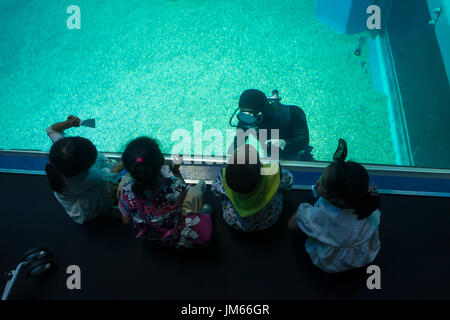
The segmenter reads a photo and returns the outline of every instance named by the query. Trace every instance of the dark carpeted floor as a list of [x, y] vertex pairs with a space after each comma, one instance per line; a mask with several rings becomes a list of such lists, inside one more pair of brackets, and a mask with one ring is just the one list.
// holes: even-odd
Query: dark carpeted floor
[[[208, 193], [208, 200], [215, 208], [213, 238], [209, 247], [187, 251], [179, 251], [154, 247], [134, 238], [130, 230], [118, 220], [99, 220], [83, 225], [76, 225], [68, 216], [52, 195], [45, 176], [0, 174], [2, 200], [0, 234], [0, 271], [8, 271], [17, 263], [24, 250], [36, 246], [45, 246], [52, 250], [57, 268], [45, 279], [20, 278], [10, 298], [18, 299], [26, 298], [35, 299], [333, 299], [340, 298], [363, 299], [430, 299], [450, 298], [450, 199], [397, 196], [383, 196], [381, 235], [382, 249], [375, 263], [381, 267], [381, 290], [371, 291], [366, 288], [367, 274], [362, 270], [336, 275], [326, 275], [314, 267], [304, 251], [304, 238], [302, 233], [287, 231], [286, 220], [295, 210], [299, 203], [313, 200], [308, 192], [290, 192], [282, 221], [271, 230], [259, 233], [243, 234], [229, 229], [218, 213], [221, 205]], [[66, 268], [70, 265], [79, 265], [82, 273], [82, 290], [69, 291], [66, 286]]]

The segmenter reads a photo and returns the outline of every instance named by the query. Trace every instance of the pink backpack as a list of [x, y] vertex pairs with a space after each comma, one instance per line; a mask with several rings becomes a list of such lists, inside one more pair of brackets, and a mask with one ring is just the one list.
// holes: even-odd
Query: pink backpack
[[[148, 228], [152, 228], [162, 233], [161, 242], [164, 243], [166, 239], [173, 238], [177, 239], [175, 245], [177, 248], [181, 247], [190, 248], [199, 245], [203, 245], [207, 243], [211, 237], [212, 229], [212, 220], [210, 214], [193, 213], [188, 215], [182, 215], [181, 212], [181, 204], [178, 208], [177, 213], [180, 218], [177, 225], [170, 229], [149, 223], [141, 230], [140, 235], [146, 232]], [[148, 221], [145, 216], [143, 203], [141, 197], [136, 196], [135, 198], [138, 210], [143, 220]]]

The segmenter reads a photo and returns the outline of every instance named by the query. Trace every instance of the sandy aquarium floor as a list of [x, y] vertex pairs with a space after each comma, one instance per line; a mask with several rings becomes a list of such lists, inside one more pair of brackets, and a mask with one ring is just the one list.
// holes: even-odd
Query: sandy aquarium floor
[[127, 141], [141, 135], [153, 136], [161, 142], [164, 152], [170, 153], [173, 143], [170, 138], [175, 129], [194, 131], [193, 121], [202, 121], [203, 132], [215, 128], [224, 131], [229, 128], [228, 121], [237, 104], [240, 93], [247, 88], [258, 88], [269, 94], [275, 88], [279, 89], [284, 103], [302, 106], [308, 118], [312, 143], [317, 160], [330, 160], [339, 138], [347, 139], [350, 159], [367, 163], [394, 164], [395, 160], [388, 118], [387, 98], [373, 91], [367, 49], [359, 58], [353, 54], [360, 36], [340, 35], [314, 18], [315, 0], [171, 0], [79, 0], [75, 2], [81, 9], [81, 30], [69, 30], [66, 25], [67, 8], [73, 1], [49, 0], [1, 0], [0, 6], [0, 148], [49, 150], [50, 144], [44, 129], [53, 122], [63, 120], [71, 113], [82, 118], [96, 117], [97, 129], [79, 128], [71, 129], [69, 134], [87, 136], [103, 151], [122, 151]]

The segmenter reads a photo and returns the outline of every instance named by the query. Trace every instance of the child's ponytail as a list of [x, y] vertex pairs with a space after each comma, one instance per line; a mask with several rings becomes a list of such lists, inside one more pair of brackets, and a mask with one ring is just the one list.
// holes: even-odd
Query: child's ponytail
[[361, 164], [351, 161], [345, 161], [347, 154], [347, 145], [345, 141], [340, 138], [338, 147], [333, 157], [334, 162], [329, 167], [332, 174], [329, 182], [327, 180], [328, 188], [328, 193], [331, 198], [336, 198], [344, 201], [344, 203], [354, 209], [359, 219], [363, 219], [369, 217], [374, 211], [380, 207], [381, 201], [380, 197], [375, 187], [369, 187], [369, 175], [367, 171]]
[[63, 177], [57, 168], [52, 163], [48, 162], [46, 165], [45, 169], [49, 182], [50, 186], [52, 190], [59, 193], [63, 191], [62, 190], [66, 185], [65, 181]]

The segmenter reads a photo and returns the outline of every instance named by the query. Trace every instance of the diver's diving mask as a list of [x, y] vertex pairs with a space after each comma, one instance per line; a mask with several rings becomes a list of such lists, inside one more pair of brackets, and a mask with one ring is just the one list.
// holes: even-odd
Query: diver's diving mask
[[238, 113], [239, 107], [235, 110], [235, 111], [230, 119], [230, 122], [229, 122], [232, 127], [236, 127], [238, 126], [231, 123], [233, 119], [237, 112], [237, 119], [241, 122], [246, 126], [251, 127], [255, 127], [260, 123], [263, 121], [264, 117], [262, 112], [253, 113], [248, 111], [242, 111]]
[[241, 121], [246, 124], [253, 125], [259, 123], [263, 120], [263, 116], [262, 112], [259, 112], [255, 114], [253, 113], [244, 111], [237, 114], [237, 117], [239, 121]]
[[[238, 120], [243, 123], [247, 127], [253, 128], [255, 127], [264, 120], [264, 116], [262, 112], [253, 113], [248, 111], [242, 111], [237, 114]], [[272, 92], [272, 96], [267, 98], [268, 103], [274, 105], [279, 106], [282, 99], [279, 95], [279, 91], [275, 89]], [[238, 125], [232, 124], [232, 120], [240, 108], [238, 107], [234, 112], [230, 119], [229, 123], [231, 127], [236, 127]]]

